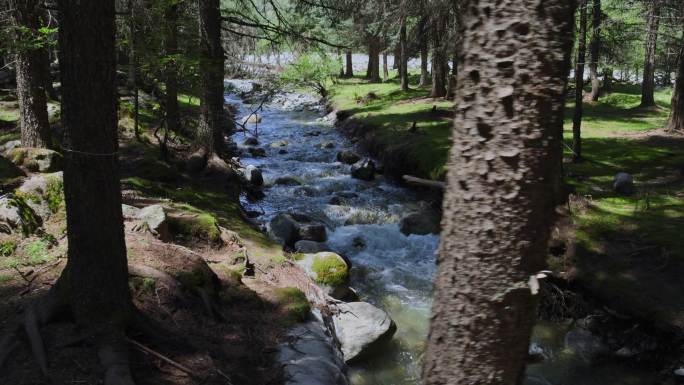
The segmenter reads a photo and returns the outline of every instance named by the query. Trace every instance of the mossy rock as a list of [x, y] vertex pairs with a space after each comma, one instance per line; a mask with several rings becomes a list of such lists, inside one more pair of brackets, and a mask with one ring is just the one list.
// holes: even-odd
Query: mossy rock
[[340, 289], [345, 287], [349, 279], [349, 266], [343, 257], [333, 252], [321, 252], [313, 254], [297, 254], [294, 259], [296, 264], [302, 268], [317, 284], [326, 290], [332, 295]]
[[7, 185], [15, 182], [26, 175], [23, 171], [7, 158], [0, 156], [0, 184]]
[[41, 148], [18, 147], [8, 151], [7, 156], [15, 165], [26, 168], [28, 170], [34, 172], [55, 172], [61, 170], [63, 165], [63, 159], [62, 155], [52, 150]]
[[19, 231], [26, 237], [36, 232], [42, 226], [42, 219], [31, 207], [27, 202], [25, 198], [20, 195], [14, 194], [0, 199], [0, 231], [9, 234]]
[[306, 321], [309, 315], [311, 308], [310, 304], [304, 293], [297, 288], [291, 287], [284, 288], [278, 288], [274, 290], [274, 293], [278, 303], [286, 313], [285, 319], [287, 323], [297, 323]]
[[188, 239], [206, 241], [214, 245], [219, 245], [222, 243], [221, 232], [217, 219], [209, 213], [198, 210], [179, 212], [169, 214], [169, 228], [174, 237], [179, 236]]

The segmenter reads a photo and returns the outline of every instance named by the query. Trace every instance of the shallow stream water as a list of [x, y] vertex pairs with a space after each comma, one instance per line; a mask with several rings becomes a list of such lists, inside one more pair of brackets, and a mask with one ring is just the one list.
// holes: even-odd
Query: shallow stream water
[[[328, 246], [334, 251], [349, 258], [353, 263], [351, 283], [362, 299], [386, 310], [397, 324], [397, 332], [386, 352], [368, 361], [351, 367], [349, 373], [352, 385], [420, 385], [421, 360], [428, 329], [432, 282], [435, 271], [435, 253], [439, 240], [438, 235], [404, 236], [399, 230], [398, 221], [402, 215], [420, 206], [420, 197], [409, 190], [381, 177], [371, 182], [350, 178], [350, 166], [336, 162], [336, 154], [344, 149], [357, 151], [354, 145], [331, 125], [322, 120], [323, 111], [292, 109], [281, 101], [266, 105], [259, 113], [263, 120], [258, 125], [259, 146], [266, 150], [267, 156], [258, 158], [246, 156], [242, 159], [243, 164], [257, 166], [263, 171], [266, 197], [256, 202], [242, 201], [246, 209], [263, 213], [258, 219], [264, 223], [280, 212], [293, 212], [306, 214], [325, 223], [328, 229]], [[542, 364], [529, 365], [525, 385], [562, 385], [647, 384], [648, 375], [626, 365], [594, 367], [583, 361], [578, 355], [564, 347], [565, 325], [541, 324], [536, 328], [532, 346], [546, 358]], [[250, 114], [250, 105], [244, 103], [236, 93], [227, 93], [225, 102], [237, 106], [237, 121]], [[302, 184], [294, 186], [274, 185], [275, 179], [285, 176], [295, 177]], [[235, 88], [245, 90], [251, 88], [248, 81], [228, 81]], [[241, 146], [247, 136], [238, 132], [232, 139]], [[330, 204], [330, 198], [344, 195], [343, 204]]]

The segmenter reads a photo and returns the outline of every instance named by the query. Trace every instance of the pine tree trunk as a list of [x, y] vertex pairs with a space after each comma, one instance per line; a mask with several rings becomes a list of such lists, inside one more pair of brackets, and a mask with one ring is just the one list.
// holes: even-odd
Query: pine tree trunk
[[581, 128], [583, 112], [583, 100], [584, 74], [586, 54], [587, 17], [587, 0], [580, 0], [579, 4], [580, 12], [580, 26], [578, 47], [575, 71], [575, 107], [573, 117], [573, 160], [578, 161], [582, 158]]
[[75, 0], [60, 0], [60, 24], [59, 35], [62, 88], [62, 122], [66, 134], [65, 149], [64, 189], [66, 203], [68, 238], [68, 262], [60, 280], [66, 282], [71, 298], [70, 305], [76, 320], [88, 330], [98, 329], [103, 332], [122, 328], [133, 307], [128, 286], [127, 258], [122, 215], [118, 158], [115, 41], [114, 0], [102, 0], [95, 2]]
[[[36, 147], [45, 148], [50, 147], [52, 143], [47, 111], [47, 102], [45, 84], [43, 49], [38, 48], [20, 47], [15, 54], [15, 61], [17, 92], [20, 114], [21, 140], [23, 147]], [[16, 42], [32, 38], [37, 32], [40, 27], [39, 16], [40, 12], [38, 0], [10, 0], [8, 5], [12, 11], [10, 15], [13, 25], [26, 29], [30, 33], [24, 34], [17, 29], [14, 37]]]
[[592, 36], [590, 46], [591, 57], [590, 70], [591, 82], [592, 86], [591, 97], [591, 101], [598, 101], [600, 94], [600, 84], [598, 68], [600, 49], [601, 19], [601, 0], [593, 0], [592, 23]]
[[428, 69], [428, 47], [426, 42], [422, 40], [420, 49], [421, 69], [421, 74], [420, 78], [419, 87], [425, 87], [428, 83], [428, 79], [430, 75]]
[[221, 21], [219, 0], [199, 0], [200, 28], [200, 57], [201, 91], [200, 119], [198, 136], [199, 142], [207, 154], [211, 154], [215, 151], [221, 151], [223, 147], [223, 133], [221, 126], [223, 122], [224, 60], [224, 54], [221, 42]]
[[354, 76], [353, 67], [353, 54], [351, 50], [346, 51], [346, 66], [345, 77], [351, 78]]
[[432, 87], [430, 97], [434, 98], [447, 96], [446, 83], [447, 70], [445, 50], [442, 43], [442, 38], [446, 31], [446, 17], [442, 16], [437, 18], [433, 27], [433, 40], [432, 71]]
[[682, 43], [682, 47], [679, 58], [679, 66], [672, 98], [672, 104], [671, 113], [668, 126], [668, 130], [675, 131], [680, 133], [684, 132], [684, 34], [683, 32]]
[[380, 70], [380, 49], [378, 48], [379, 44], [375, 40], [371, 42], [369, 52], [370, 54], [369, 59], [369, 63], [370, 75], [369, 79], [371, 83], [381, 83]]
[[[176, 60], [175, 57], [167, 62], [165, 70], [165, 83], [166, 87], [165, 104], [167, 129], [172, 132], [178, 132], [179, 128], [178, 88], [178, 84]], [[165, 21], [165, 50], [167, 56], [173, 56], [178, 53], [177, 32], [178, 7], [177, 3], [171, 3], [166, 10]]]
[[408, 58], [407, 37], [406, 24], [405, 17], [402, 15], [400, 23], [400, 34], [399, 38], [400, 44], [400, 86], [402, 91], [409, 91], [408, 66]]
[[443, 227], [434, 292], [432, 316], [423, 376], [425, 385], [513, 385], [520, 382], [527, 362], [531, 330], [536, 320], [536, 293], [533, 288], [536, 272], [543, 268], [554, 205], [553, 190], [560, 173], [561, 139], [566, 82], [573, 36], [574, 2], [565, 0], [464, 0], [463, 20], [468, 20], [458, 33], [463, 39], [460, 54], [455, 124], [452, 137], [457, 138], [451, 151], [448, 184], [444, 199]]
[[648, 107], [655, 106], [654, 92], [655, 90], [655, 59], [660, 18], [661, 6], [661, 0], [651, 0], [651, 8], [648, 16], [647, 31], [647, 35], [645, 47], [645, 55], [643, 73], [641, 107]]
[[389, 73], [387, 57], [387, 53], [385, 52], [384, 51], [382, 55], [383, 65], [383, 82], [387, 82], [389, 79]]
[[372, 75], [373, 59], [373, 49], [372, 42], [368, 42], [368, 62], [366, 76], [367, 79], [371, 79]]

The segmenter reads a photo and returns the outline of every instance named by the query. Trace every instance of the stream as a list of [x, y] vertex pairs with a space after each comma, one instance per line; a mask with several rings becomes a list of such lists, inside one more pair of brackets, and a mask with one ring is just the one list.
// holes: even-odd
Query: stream
[[[436, 271], [435, 256], [439, 240], [438, 235], [402, 235], [398, 223], [402, 215], [424, 204], [415, 193], [380, 176], [372, 183], [351, 178], [349, 166], [336, 161], [337, 152], [349, 149], [360, 154], [353, 143], [322, 118], [325, 113], [316, 107], [316, 99], [294, 94], [287, 94], [265, 105], [259, 113], [263, 120], [258, 125], [258, 146], [265, 149], [266, 157], [252, 157], [246, 153], [241, 160], [244, 165], [255, 165], [263, 172], [265, 198], [252, 202], [243, 197], [242, 203], [246, 210], [261, 212], [258, 222], [267, 223], [278, 213], [289, 212], [305, 214], [327, 224], [328, 248], [352, 260], [351, 285], [359, 294], [360, 300], [372, 303], [388, 312], [397, 325], [397, 333], [383, 354], [350, 367], [349, 378], [352, 385], [420, 385], [421, 361], [428, 330], [431, 301], [432, 280]], [[645, 384], [650, 382], [650, 375], [627, 364], [591, 365], [579, 353], [567, 348], [564, 338], [569, 326], [541, 323], [535, 329], [531, 350], [544, 358], [544, 362], [528, 366], [525, 385], [562, 385]], [[250, 114], [252, 106], [241, 99], [239, 91], [248, 92], [251, 88], [251, 81], [230, 79], [224, 101], [237, 107], [236, 121], [240, 121]], [[275, 179], [287, 176], [296, 178], [301, 185], [275, 185]], [[244, 150], [245, 133], [233, 135], [233, 140]], [[344, 198], [334, 204], [329, 203], [333, 196]], [[247, 124], [251, 131], [255, 124]]]

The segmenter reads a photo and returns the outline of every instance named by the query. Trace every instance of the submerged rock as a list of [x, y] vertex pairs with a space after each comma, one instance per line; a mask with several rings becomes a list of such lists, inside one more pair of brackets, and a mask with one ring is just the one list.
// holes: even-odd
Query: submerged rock
[[339, 152], [336, 157], [337, 160], [342, 163], [352, 165], [356, 163], [362, 159], [359, 155], [352, 151], [346, 150]]
[[329, 141], [325, 142], [323, 142], [319, 144], [319, 147], [323, 149], [331, 149], [335, 147], [335, 145], [333, 142]]
[[431, 211], [424, 211], [422, 212], [413, 212], [408, 214], [401, 218], [399, 225], [402, 233], [407, 236], [411, 234], [425, 235], [430, 234], [438, 234], [440, 231], [440, 220], [439, 215]]
[[266, 150], [262, 148], [258, 147], [250, 147], [249, 146], [248, 151], [253, 157], [266, 157]]
[[276, 179], [274, 183], [277, 185], [292, 186], [298, 186], [302, 184], [300, 180], [295, 177], [291, 176], [284, 176]]
[[616, 174], [614, 178], [613, 187], [614, 191], [622, 195], [629, 195], [634, 193], [634, 183], [632, 175], [624, 172], [619, 172], [621, 173]]
[[256, 167], [257, 166], [252, 165], [248, 165], [245, 169], [243, 174], [246, 180], [250, 183], [255, 186], [262, 186], [264, 182], [263, 176], [261, 170]]
[[282, 140], [271, 143], [270, 146], [272, 148], [278, 148], [285, 147], [289, 145], [289, 142], [286, 140]]
[[259, 143], [258, 139], [254, 137], [247, 137], [243, 142], [244, 145], [249, 146], [257, 146]]
[[262, 116], [261, 116], [257, 114], [253, 114], [243, 119], [243, 124], [251, 123], [253, 124], [262, 122]]
[[374, 180], [376, 171], [375, 164], [372, 160], [366, 159], [353, 164], [351, 170], [351, 174], [353, 178], [368, 181]]
[[359, 358], [371, 352], [390, 340], [396, 331], [396, 325], [386, 312], [366, 302], [352, 302], [337, 305], [339, 312], [333, 316], [336, 334], [340, 342], [345, 361], [349, 362]]

